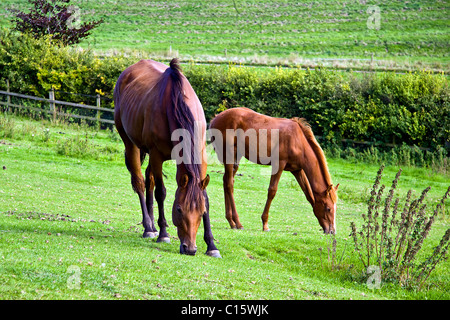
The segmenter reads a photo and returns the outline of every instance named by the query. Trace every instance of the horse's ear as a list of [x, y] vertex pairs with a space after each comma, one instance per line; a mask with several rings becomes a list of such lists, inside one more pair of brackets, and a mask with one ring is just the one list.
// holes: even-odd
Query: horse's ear
[[337, 191], [340, 184], [338, 183], [335, 187], [335, 191]]
[[184, 188], [187, 186], [188, 182], [188, 176], [187, 174], [183, 174], [180, 181], [179, 186], [179, 187]]
[[209, 184], [210, 178], [208, 174], [200, 183], [201, 190], [205, 190], [208, 184]]

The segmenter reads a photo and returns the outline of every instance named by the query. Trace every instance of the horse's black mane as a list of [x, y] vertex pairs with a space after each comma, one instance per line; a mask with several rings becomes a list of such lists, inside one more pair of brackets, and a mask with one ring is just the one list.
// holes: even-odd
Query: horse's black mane
[[195, 152], [199, 152], [196, 149], [196, 143], [200, 143], [200, 141], [195, 142], [195, 119], [189, 107], [184, 100], [183, 77], [178, 59], [175, 58], [170, 61], [170, 67], [166, 69], [166, 70], [162, 76], [160, 84], [160, 98], [162, 103], [164, 98], [169, 79], [171, 80], [170, 102], [171, 106], [168, 110], [168, 116], [173, 117], [176, 124], [176, 129], [183, 129], [187, 130], [190, 136], [191, 150], [190, 154], [188, 158], [188, 163], [182, 162], [187, 172], [188, 178], [188, 190], [186, 200], [194, 204], [198, 203], [200, 194], [199, 190], [194, 190], [195, 186], [199, 187], [199, 183], [201, 178], [201, 170], [200, 163], [196, 163]]

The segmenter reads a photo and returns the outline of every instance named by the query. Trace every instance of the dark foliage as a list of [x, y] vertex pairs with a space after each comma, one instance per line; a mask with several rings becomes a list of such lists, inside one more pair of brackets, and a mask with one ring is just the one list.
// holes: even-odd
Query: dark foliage
[[31, 33], [36, 39], [46, 35], [52, 35], [53, 39], [59, 40], [66, 45], [72, 45], [78, 43], [84, 38], [90, 35], [92, 30], [103, 22], [103, 18], [97, 21], [79, 23], [79, 8], [69, 4], [71, 0], [27, 0], [33, 7], [27, 12], [22, 11], [15, 9], [11, 10], [14, 15], [12, 21], [15, 25], [16, 30], [26, 33]]

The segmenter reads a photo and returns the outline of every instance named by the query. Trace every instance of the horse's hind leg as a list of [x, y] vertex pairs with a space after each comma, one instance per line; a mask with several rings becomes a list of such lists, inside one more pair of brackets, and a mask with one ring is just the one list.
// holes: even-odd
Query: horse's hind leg
[[146, 169], [145, 174], [145, 178], [146, 200], [146, 205], [148, 214], [150, 221], [150, 226], [151, 232], [148, 232], [148, 236], [152, 238], [156, 237], [158, 234], [158, 232], [155, 227], [154, 220], [153, 207], [154, 199], [153, 195], [154, 191], [155, 183], [154, 179], [153, 174], [151, 171], [151, 165], [149, 164]]
[[125, 162], [128, 169], [131, 175], [131, 182], [133, 190], [138, 194], [140, 202], [143, 219], [142, 221], [144, 228], [143, 238], [150, 237], [153, 233], [150, 217], [149, 218], [144, 192], [145, 194], [145, 183], [144, 178], [141, 171], [141, 153], [139, 149], [127, 139], [125, 139]]

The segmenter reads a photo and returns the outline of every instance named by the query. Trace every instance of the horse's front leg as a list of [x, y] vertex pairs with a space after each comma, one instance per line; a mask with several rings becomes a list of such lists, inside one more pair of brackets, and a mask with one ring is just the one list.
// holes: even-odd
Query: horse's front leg
[[303, 169], [300, 169], [300, 170], [292, 172], [297, 181], [305, 195], [309, 203], [314, 207], [315, 200], [314, 199], [314, 195], [307, 177]]
[[162, 169], [162, 161], [160, 157], [156, 154], [152, 154], [150, 158], [152, 170], [153, 175], [155, 183], [155, 198], [157, 202], [158, 206], [158, 225], [160, 229], [158, 238], [156, 242], [163, 242], [170, 243], [170, 238], [168, 233], [166, 229], [168, 226], [165, 218], [164, 207], [164, 201], [166, 197], [166, 189], [163, 182]]
[[275, 174], [271, 175], [270, 184], [268, 189], [268, 193], [266, 202], [263, 213], [261, 217], [263, 225], [263, 231], [269, 231], [268, 223], [269, 213], [270, 206], [272, 201], [276, 194], [278, 186], [279, 180], [284, 169], [285, 165], [280, 165], [279, 169]]
[[234, 176], [235, 164], [225, 164], [225, 172], [223, 178], [223, 183], [225, 203], [226, 217], [229, 223], [231, 228], [243, 229], [243, 227], [239, 220], [239, 216], [238, 216], [234, 199]]
[[214, 257], [221, 258], [220, 252], [219, 251], [216, 247], [214, 243], [214, 238], [212, 232], [210, 223], [209, 210], [209, 201], [206, 190], [204, 190], [204, 194], [205, 200], [206, 211], [203, 216], [204, 232], [204, 240], [207, 245], [207, 248], [206, 255]]

